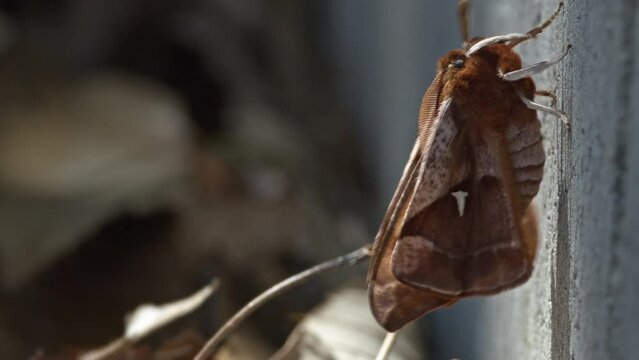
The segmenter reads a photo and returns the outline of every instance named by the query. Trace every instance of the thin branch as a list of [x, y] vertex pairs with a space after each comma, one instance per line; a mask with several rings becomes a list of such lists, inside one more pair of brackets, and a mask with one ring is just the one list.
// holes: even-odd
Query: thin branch
[[224, 339], [248, 317], [263, 305], [276, 296], [294, 287], [303, 283], [309, 279], [326, 271], [344, 266], [353, 266], [370, 256], [370, 244], [353, 252], [319, 264], [311, 268], [290, 277], [273, 286], [262, 293], [252, 300], [241, 309], [222, 326], [205, 345], [196, 356], [194, 360], [205, 360], [210, 358]]
[[387, 360], [393, 348], [397, 338], [399, 331], [393, 333], [389, 332], [386, 336], [375, 359], [376, 360]]

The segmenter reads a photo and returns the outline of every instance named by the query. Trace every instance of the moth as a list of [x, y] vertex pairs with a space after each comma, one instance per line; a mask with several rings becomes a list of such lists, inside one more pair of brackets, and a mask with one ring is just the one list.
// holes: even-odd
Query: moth
[[392, 332], [425, 314], [469, 296], [494, 294], [518, 286], [531, 276], [538, 240], [536, 215], [531, 202], [539, 190], [545, 159], [537, 110], [559, 116], [568, 126], [568, 118], [557, 109], [534, 102], [535, 95], [555, 97], [549, 91], [537, 91], [531, 76], [556, 64], [567, 54], [570, 46], [559, 57], [522, 68], [521, 58], [514, 50], [515, 46], [540, 34], [556, 18], [563, 6], [563, 1], [548, 20], [528, 32], [469, 39], [467, 18], [468, 1], [462, 0], [459, 5], [460, 26], [464, 44], [463, 49], [450, 51], [439, 60], [436, 76], [424, 95], [419, 114], [417, 139], [398, 186], [376, 237], [367, 282], [371, 309], [378, 322], [387, 330]]

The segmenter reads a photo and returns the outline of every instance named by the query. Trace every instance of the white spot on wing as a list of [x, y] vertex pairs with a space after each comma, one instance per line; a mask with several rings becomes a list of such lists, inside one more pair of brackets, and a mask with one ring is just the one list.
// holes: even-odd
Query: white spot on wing
[[466, 198], [468, 195], [468, 193], [463, 191], [457, 191], [450, 194], [456, 199], [458, 208], [459, 216], [459, 217], [463, 217], [465, 208]]

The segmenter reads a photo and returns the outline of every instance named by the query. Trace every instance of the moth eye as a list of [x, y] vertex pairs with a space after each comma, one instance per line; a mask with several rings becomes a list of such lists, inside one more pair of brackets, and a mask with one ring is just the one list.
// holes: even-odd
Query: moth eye
[[457, 59], [453, 61], [452, 61], [450, 65], [452, 67], [459, 69], [463, 68], [464, 64], [464, 60], [462, 59]]

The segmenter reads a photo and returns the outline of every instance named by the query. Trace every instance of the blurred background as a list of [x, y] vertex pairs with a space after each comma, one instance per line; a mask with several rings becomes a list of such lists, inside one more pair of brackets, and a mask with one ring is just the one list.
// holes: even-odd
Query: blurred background
[[[414, 141], [417, 113], [423, 92], [433, 77], [437, 58], [460, 43], [456, 19], [456, 2], [417, 1], [167, 0], [1, 0], [0, 5], [0, 356], [4, 359], [23, 359], [38, 353], [58, 358], [105, 343], [122, 333], [123, 316], [142, 302], [167, 302], [190, 294], [217, 276], [223, 283], [219, 293], [202, 310], [173, 325], [148, 343], [151, 348], [187, 329], [205, 338], [253, 295], [288, 275], [372, 241]], [[364, 288], [366, 265], [317, 279], [267, 305], [244, 326], [242, 347], [256, 349], [253, 358], [263, 358], [281, 346], [301, 318], [344, 284]], [[464, 337], [465, 327], [456, 328], [446, 319], [474, 309], [472, 302], [459, 304], [455, 315], [439, 315], [421, 322], [417, 342], [425, 348], [419, 357], [461, 356], [472, 352], [471, 343], [450, 353], [444, 352], [446, 339]], [[474, 29], [482, 27], [482, 9], [473, 9]]]

